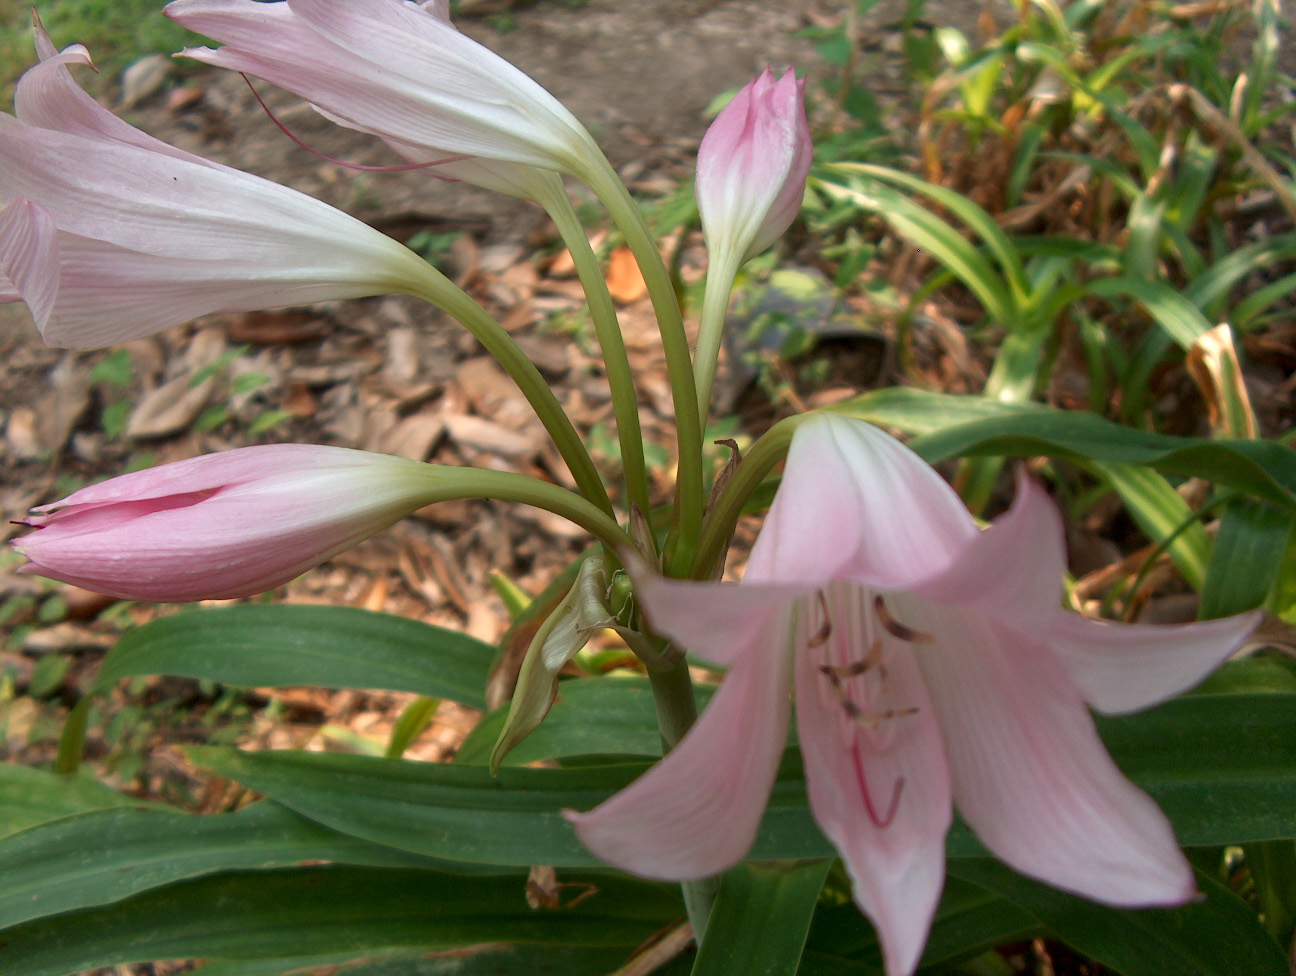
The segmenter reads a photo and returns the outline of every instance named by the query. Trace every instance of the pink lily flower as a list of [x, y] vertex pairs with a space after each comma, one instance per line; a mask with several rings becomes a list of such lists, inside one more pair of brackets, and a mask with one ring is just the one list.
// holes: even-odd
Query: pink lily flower
[[696, 197], [706, 240], [713, 254], [734, 253], [741, 263], [770, 247], [787, 229], [800, 211], [813, 152], [803, 102], [805, 82], [789, 69], [780, 80], [768, 69], [737, 93], [711, 124], [699, 147], [696, 180]]
[[1061, 609], [1065, 555], [1060, 515], [1036, 483], [1021, 477], [1014, 507], [982, 532], [949, 486], [916, 455], [885, 433], [862, 422], [824, 413], [806, 419], [794, 436], [782, 484], [740, 584], [682, 582], [639, 573], [635, 589], [654, 629], [730, 671], [707, 710], [676, 748], [635, 783], [589, 813], [568, 815], [583, 843], [607, 862], [648, 877], [685, 881], [716, 874], [742, 860], [755, 836], [788, 733], [790, 680], [795, 682], [797, 726], [812, 814], [846, 863], [857, 903], [879, 932], [889, 976], [908, 976], [918, 964], [943, 883], [944, 843], [953, 804], [989, 850], [1022, 873], [1099, 901], [1123, 906], [1176, 905], [1194, 896], [1193, 875], [1161, 810], [1117, 770], [1096, 732], [1085, 702], [1104, 712], [1126, 712], [1153, 704], [1192, 686], [1236, 648], [1257, 623], [1257, 614], [1179, 626], [1156, 627], [1096, 621]]
[[122, 599], [173, 602], [241, 597], [271, 589], [383, 530], [420, 507], [438, 499], [446, 486], [433, 467], [406, 459], [338, 447], [288, 444], [254, 446], [185, 460], [127, 474], [80, 490], [62, 500], [36, 508], [24, 523], [35, 530], [11, 542], [29, 561], [18, 572], [38, 574]]
[[173, 0], [163, 12], [181, 25], [222, 42], [222, 48], [189, 48], [184, 56], [254, 75], [304, 97], [333, 122], [383, 138], [411, 161], [440, 162], [429, 171], [526, 198], [535, 198], [528, 166], [580, 176], [603, 157], [588, 131], [555, 97], [518, 68], [452, 27], [446, 3], [408, 3], [403, 0]]
[[16, 93], [16, 117], [0, 113], [0, 301], [26, 300], [47, 343], [84, 349], [127, 341], [204, 314], [435, 288], [435, 275], [420, 257], [362, 222], [304, 194], [181, 151], [151, 137], [110, 114], [76, 85], [65, 65], [91, 62], [85, 47], [76, 44], [59, 53], [41, 29], [36, 44], [42, 61], [22, 76]]

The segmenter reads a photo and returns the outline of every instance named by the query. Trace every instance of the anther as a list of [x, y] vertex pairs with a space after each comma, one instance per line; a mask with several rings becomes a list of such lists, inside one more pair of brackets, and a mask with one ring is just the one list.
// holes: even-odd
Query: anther
[[893, 636], [900, 640], [912, 643], [933, 643], [935, 639], [934, 635], [914, 629], [900, 622], [891, 616], [881, 595], [875, 595], [874, 600], [874, 609], [882, 626]]
[[827, 643], [832, 634], [832, 625], [825, 594], [821, 590], [816, 593], [823, 616], [823, 622], [817, 632], [808, 639], [807, 648], [812, 649], [820, 647]]

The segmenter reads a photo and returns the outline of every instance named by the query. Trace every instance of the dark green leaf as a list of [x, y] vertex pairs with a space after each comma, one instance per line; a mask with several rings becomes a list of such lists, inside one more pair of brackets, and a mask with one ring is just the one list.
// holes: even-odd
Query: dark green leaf
[[1154, 434], [1110, 422], [1094, 414], [1030, 408], [1015, 415], [974, 420], [914, 439], [910, 446], [932, 464], [950, 457], [987, 455], [1060, 457], [1078, 461], [1100, 461], [1150, 466], [1164, 473], [1203, 478], [1253, 495], [1296, 514], [1296, 451], [1275, 442], [1252, 440], [1209, 440]]
[[[1002, 897], [954, 877], [947, 877], [920, 965], [930, 967], [951, 962], [1004, 943], [1042, 934], [1043, 926], [1034, 916]], [[882, 974], [883, 966], [881, 949], [874, 929], [853, 904], [822, 907], [815, 914], [806, 949], [806, 962], [800, 976], [814, 976], [822, 971], [830, 973], [837, 971], [823, 956], [853, 959], [856, 973], [862, 963], [870, 973]]]
[[[606, 976], [624, 965], [628, 953], [624, 947], [551, 946], [486, 944], [468, 949], [355, 959], [345, 956], [319, 956], [290, 959], [210, 962], [194, 971], [199, 976], [315, 976], [322, 971], [334, 976], [525, 976]], [[666, 970], [654, 970], [654, 976], [667, 976]]]
[[56, 976], [110, 964], [183, 958], [252, 959], [379, 955], [399, 951], [448, 949], [492, 942], [634, 947], [684, 912], [675, 887], [598, 874], [559, 879], [595, 893], [576, 904], [574, 896], [557, 910], [531, 910], [525, 899], [525, 874], [502, 877], [463, 877], [427, 871], [333, 866], [207, 876], [151, 891], [112, 905], [58, 916], [0, 931], [0, 970], [7, 976]]
[[[503, 768], [494, 780], [483, 767], [423, 764], [348, 755], [290, 752], [241, 753], [231, 749], [205, 747], [188, 750], [195, 762], [240, 782], [329, 827], [376, 842], [440, 858], [500, 864], [584, 867], [597, 862], [581, 847], [560, 814], [564, 808], [589, 810], [648, 767], [640, 763], [567, 769]], [[1099, 728], [1116, 760], [1133, 780], [1152, 794], [1170, 817], [1182, 844], [1206, 846], [1296, 836], [1296, 692], [1191, 695], [1135, 715], [1098, 719]], [[784, 762], [751, 856], [756, 860], [833, 857], [834, 853], [808, 814], [798, 757], [794, 750]], [[964, 826], [956, 825], [947, 841], [950, 856], [975, 856], [985, 853]]]
[[[582, 847], [560, 812], [565, 809], [588, 810], [627, 784], [648, 767], [647, 762], [560, 769], [503, 767], [493, 779], [485, 767], [418, 763], [352, 755], [282, 751], [250, 753], [220, 747], [194, 747], [187, 750], [194, 762], [246, 785], [331, 828], [379, 843], [440, 858], [504, 865], [546, 864], [563, 867], [589, 867], [600, 863]], [[808, 814], [797, 759], [793, 757], [776, 786], [752, 856], [758, 859], [821, 858], [835, 854]]]
[[0, 842], [0, 928], [55, 913], [115, 902], [146, 890], [196, 876], [229, 870], [286, 867], [313, 860], [376, 866], [438, 866], [434, 861], [330, 831], [272, 802], [260, 802], [233, 814], [196, 816], [160, 808], [117, 807], [76, 814], [11, 835]]
[[1270, 505], [1248, 499], [1234, 499], [1225, 506], [1207, 568], [1199, 613], [1202, 618], [1222, 617], [1261, 605], [1268, 595], [1286, 556], [1296, 518], [1291, 513], [1279, 510]]
[[796, 972], [820, 890], [832, 861], [741, 865], [722, 876], [719, 891], [691, 976], [793, 976]]
[[6, 763], [0, 765], [0, 837], [41, 824], [90, 811], [120, 807], [143, 808], [152, 804], [122, 794], [87, 776], [58, 774], [20, 765]]
[[[637, 676], [569, 680], [558, 683], [558, 696], [543, 723], [509, 753], [504, 762], [508, 765], [523, 765], [537, 760], [581, 756], [634, 756], [657, 758], [661, 751], [661, 738], [650, 686], [647, 679]], [[468, 736], [456, 755], [456, 762], [485, 766], [504, 721], [506, 708], [487, 715]], [[695, 689], [700, 710], [705, 706], [715, 688], [698, 685]]]
[[474, 708], [484, 708], [485, 679], [496, 648], [461, 633], [402, 617], [339, 606], [247, 604], [224, 608], [194, 611], [161, 618], [125, 635], [106, 657], [100, 677], [101, 686], [129, 676], [148, 674], [177, 675], [248, 687], [314, 686], [408, 691], [435, 698], [448, 698]]
[[999, 862], [987, 859], [967, 859], [950, 863], [950, 873], [1004, 896], [1039, 918], [1057, 937], [1074, 948], [1126, 976], [1232, 976], [1290, 976], [1284, 952], [1264, 930], [1254, 912], [1225, 886], [1198, 872], [1198, 886], [1205, 898], [1174, 909], [1117, 909], [1068, 894], [1018, 875]]

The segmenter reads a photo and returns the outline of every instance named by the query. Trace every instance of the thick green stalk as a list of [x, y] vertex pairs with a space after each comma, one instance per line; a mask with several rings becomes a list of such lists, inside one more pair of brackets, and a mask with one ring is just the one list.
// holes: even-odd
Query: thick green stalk
[[689, 571], [689, 579], [713, 579], [722, 564], [730, 538], [748, 500], [776, 465], [786, 457], [796, 427], [808, 414], [801, 414], [781, 420], [759, 438], [746, 453], [727, 484], [708, 510], [697, 549]]
[[[648, 675], [654, 698], [664, 751], [674, 748], [697, 719], [696, 699], [687, 663], [682, 656], [673, 666], [666, 668], [648, 668]], [[687, 913], [694, 931], [695, 939], [700, 946], [705, 933], [719, 888], [719, 879], [714, 877], [681, 883]]]
[[600, 476], [582, 440], [543, 376], [503, 327], [467, 294], [430, 265], [426, 268], [430, 274], [425, 289], [413, 291], [415, 295], [445, 310], [469, 331], [512, 378], [538, 415], [584, 496], [610, 517], [613, 510]]
[[689, 345], [678, 301], [668, 272], [640, 210], [606, 158], [597, 166], [590, 166], [581, 175], [607, 209], [632, 252], [644, 278], [660, 330], [674, 404], [678, 450], [674, 521], [666, 547], [665, 572], [671, 576], [683, 575], [692, 557], [700, 529], [705, 498], [702, 469], [702, 434]]
[[603, 357], [613, 405], [628, 502], [639, 509], [646, 519], [651, 517], [651, 509], [636, 391], [624, 341], [613, 302], [597, 258], [575, 211], [560, 184], [556, 182], [553, 197], [538, 201], [551, 216], [572, 258], [583, 288]]
[[429, 490], [427, 503], [464, 498], [485, 498], [525, 504], [550, 511], [584, 528], [614, 552], [633, 548], [633, 542], [611, 515], [581, 495], [560, 486], [518, 473], [479, 468], [442, 465], [427, 465], [427, 476], [439, 482]]
[[732, 287], [740, 264], [740, 256], [729, 249], [711, 253], [694, 361], [694, 371], [700, 421], [704, 429], [708, 418], [714, 381]]

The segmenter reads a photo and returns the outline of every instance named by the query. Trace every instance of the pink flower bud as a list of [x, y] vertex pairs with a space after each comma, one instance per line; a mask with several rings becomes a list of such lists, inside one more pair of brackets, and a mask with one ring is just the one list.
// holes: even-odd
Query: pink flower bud
[[438, 497], [444, 483], [432, 466], [392, 456], [334, 447], [286, 444], [256, 446], [193, 458], [128, 474], [77, 491], [65, 499], [36, 508], [24, 523], [35, 530], [14, 540], [13, 546], [30, 561], [18, 571], [38, 574], [119, 598], [166, 602], [232, 598], [262, 592], [287, 581], [378, 532]]
[[738, 93], [710, 126], [699, 147], [695, 193], [707, 242], [713, 253], [730, 250], [742, 255], [743, 262], [766, 249], [785, 232], [800, 209], [813, 152], [803, 103], [804, 83], [790, 69], [778, 80], [768, 69]]

